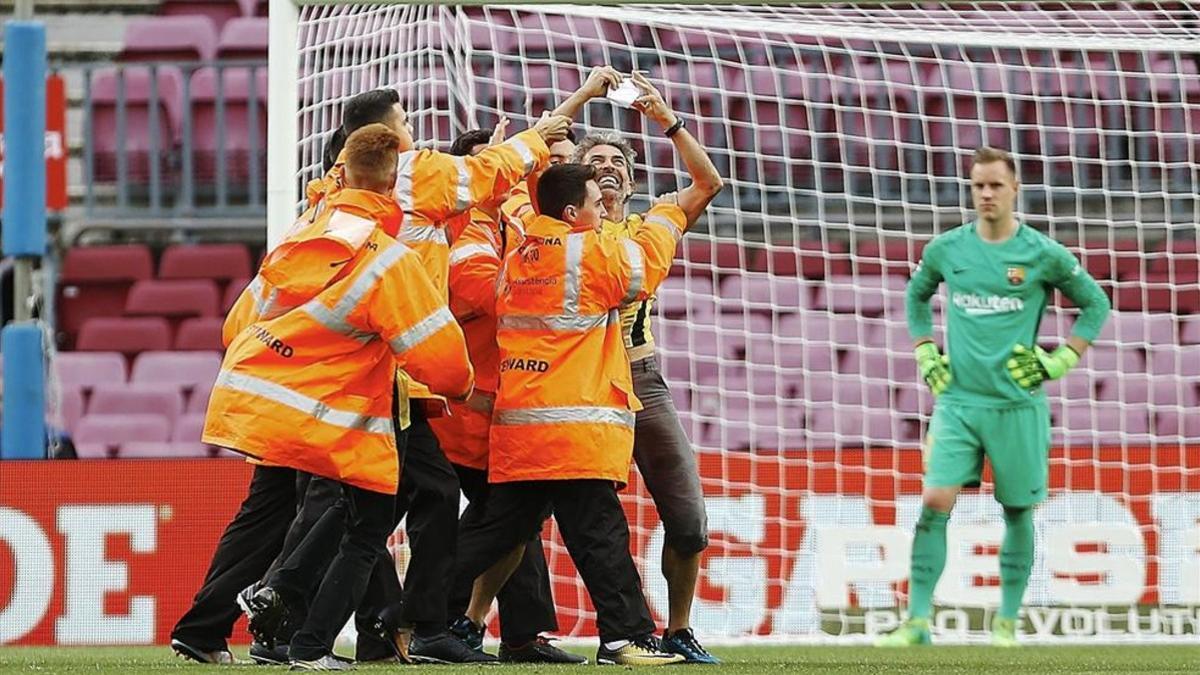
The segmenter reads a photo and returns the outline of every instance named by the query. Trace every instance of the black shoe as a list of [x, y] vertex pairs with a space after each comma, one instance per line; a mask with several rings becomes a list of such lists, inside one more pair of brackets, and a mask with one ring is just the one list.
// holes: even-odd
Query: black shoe
[[463, 616], [451, 623], [449, 630], [452, 634], [464, 641], [468, 646], [477, 651], [483, 652], [483, 642], [486, 632], [486, 627], [477, 626], [467, 616]]
[[548, 638], [539, 635], [534, 639], [520, 646], [511, 646], [506, 643], [500, 645], [498, 655], [500, 661], [507, 663], [550, 663], [584, 665], [589, 662], [587, 658], [570, 653], [560, 649], [553, 645]]
[[432, 636], [424, 637], [414, 634], [409, 647], [409, 656], [415, 663], [499, 663], [497, 657], [481, 651], [475, 651], [463, 640], [447, 631], [443, 631]]
[[239, 663], [227, 649], [207, 651], [177, 639], [172, 639], [170, 644], [174, 652], [180, 656], [200, 663], [224, 665], [233, 665]]
[[245, 589], [237, 595], [237, 602], [248, 618], [248, 629], [256, 640], [272, 650], [276, 645], [280, 632], [288, 618], [288, 610], [282, 598], [273, 588], [266, 586], [260, 588], [256, 585]]
[[288, 645], [281, 643], [272, 648], [261, 642], [254, 642], [249, 649], [249, 656], [255, 663], [267, 665], [288, 665], [290, 662]]

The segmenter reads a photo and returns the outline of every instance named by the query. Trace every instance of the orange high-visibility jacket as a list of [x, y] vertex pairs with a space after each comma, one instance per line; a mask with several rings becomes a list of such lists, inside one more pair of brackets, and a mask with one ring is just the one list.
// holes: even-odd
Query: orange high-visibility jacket
[[474, 380], [462, 333], [441, 296], [429, 280], [416, 253], [388, 235], [380, 224], [396, 224], [400, 214], [390, 196], [345, 188], [328, 197], [323, 212], [269, 254], [253, 284], [244, 291], [226, 325], [247, 322], [231, 340], [210, 400], [203, 438], [206, 443], [227, 447], [271, 464], [288, 466], [378, 492], [395, 493], [399, 476], [392, 418], [393, 383], [397, 364], [422, 379], [438, 393], [457, 398], [470, 390]]
[[[449, 307], [464, 331], [470, 356], [476, 375], [476, 390], [494, 394], [498, 382], [499, 350], [496, 340], [496, 283], [500, 268], [503, 248], [497, 219], [481, 209], [473, 209], [470, 224], [459, 234], [450, 250], [449, 263]], [[450, 415], [429, 420], [447, 459], [456, 464], [482, 470], [488, 467], [488, 439], [491, 420], [491, 414], [460, 403], [450, 403]]]
[[677, 242], [687, 223], [680, 207], [666, 204], [655, 206], [647, 216], [647, 225], [625, 241], [590, 230], [574, 231], [564, 222], [540, 214], [528, 226], [524, 243], [505, 258], [497, 299], [500, 378], [490, 437], [489, 480], [494, 483], [531, 480], [602, 479], [626, 483], [632, 457], [634, 413], [642, 407], [633, 392], [629, 360], [624, 349], [617, 309], [621, 306], [651, 296], [669, 272]]
[[[534, 169], [548, 162], [549, 149], [538, 133], [531, 128], [472, 157], [455, 156], [430, 150], [417, 150], [401, 153], [394, 197], [406, 215], [398, 239], [419, 254], [433, 283], [446, 297], [448, 292], [449, 241], [446, 230], [447, 221], [456, 217], [467, 219], [469, 210], [478, 204], [496, 202]], [[409, 391], [414, 398], [426, 398], [430, 395], [419, 378], [415, 376]]]

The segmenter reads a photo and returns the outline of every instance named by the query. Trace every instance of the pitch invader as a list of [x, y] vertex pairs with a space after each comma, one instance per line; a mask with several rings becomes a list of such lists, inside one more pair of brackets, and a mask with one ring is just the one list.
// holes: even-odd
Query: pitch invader
[[[946, 526], [960, 489], [979, 484], [985, 455], [993, 466], [996, 499], [1003, 507], [1006, 530], [1000, 549], [1001, 604], [990, 629], [994, 646], [1016, 646], [1018, 614], [1034, 560], [1033, 508], [1047, 496], [1050, 414], [1041, 382], [1064, 377], [1099, 333], [1111, 308], [1106, 295], [1066, 248], [1013, 217], [1019, 187], [1014, 160], [1006, 151], [984, 147], [976, 151], [970, 175], [972, 199], [978, 218], [931, 240], [908, 286], [906, 312], [920, 372], [937, 399], [924, 446], [923, 508], [916, 526], [912, 550], [908, 621], [876, 643], [880, 646], [929, 645], [932, 596], [947, 559]], [[1049, 353], [1036, 344], [1042, 314], [1054, 287], [1064, 293], [1082, 310], [1066, 343]], [[943, 356], [934, 342], [929, 300], [943, 281], [948, 285], [947, 354]]]

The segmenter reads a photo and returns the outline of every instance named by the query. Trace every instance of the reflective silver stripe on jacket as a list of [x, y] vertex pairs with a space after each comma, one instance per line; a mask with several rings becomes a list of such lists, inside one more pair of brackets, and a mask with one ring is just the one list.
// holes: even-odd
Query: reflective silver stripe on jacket
[[682, 237], [682, 233], [676, 225], [669, 220], [659, 215], [650, 215], [643, 221], [646, 223], [653, 223], [667, 228], [671, 233], [674, 239], [677, 241]]
[[456, 247], [451, 251], [449, 259], [449, 265], [452, 266], [474, 257], [483, 256], [487, 256], [499, 260], [499, 257], [493, 248], [484, 244], [466, 244]]
[[398, 154], [397, 180], [394, 192], [394, 197], [397, 203], [406, 214], [411, 213], [414, 207], [413, 184], [413, 173], [415, 164], [416, 150], [411, 150]]
[[585, 233], [568, 234], [566, 243], [565, 264], [564, 298], [563, 313], [573, 315], [579, 313], [581, 273]]
[[627, 291], [620, 303], [623, 307], [633, 302], [642, 291], [644, 280], [644, 256], [641, 247], [635, 242], [629, 239], [623, 239], [621, 242], [630, 260], [631, 268], [631, 276]]
[[431, 225], [405, 224], [400, 230], [398, 240], [411, 243], [434, 242], [449, 246], [444, 228]]
[[410, 253], [411, 249], [401, 244], [393, 244], [385, 249], [367, 265], [333, 307], [327, 307], [319, 297], [309, 300], [301, 309], [311, 316], [318, 322], [330, 330], [363, 342], [368, 341], [371, 336], [350, 325], [348, 321], [349, 316], [384, 274], [405, 255]]
[[506, 314], [499, 317], [498, 327], [502, 329], [534, 331], [538, 330], [559, 331], [565, 332], [570, 331], [581, 332], [606, 326], [609, 321], [609, 313], [599, 315], [530, 315]]
[[406, 352], [426, 339], [448, 324], [453, 324], [455, 320], [449, 309], [443, 306], [389, 342], [393, 351], [398, 354]]
[[216, 385], [270, 400], [334, 426], [376, 434], [393, 434], [391, 417], [376, 417], [332, 408], [323, 402], [279, 384], [258, 378], [244, 373], [221, 370], [216, 381]]
[[513, 137], [507, 141], [519, 155], [523, 162], [523, 172], [527, 174], [531, 171], [535, 163], [535, 157], [531, 148], [520, 137]]
[[590, 423], [611, 424], [633, 429], [635, 422], [635, 415], [632, 411], [607, 407], [583, 406], [567, 407], [528, 408], [524, 409], [502, 410], [496, 412], [493, 419], [493, 424], [506, 425]]
[[453, 159], [458, 174], [457, 178], [455, 204], [455, 212], [465, 211], [472, 204], [471, 181], [471, 175], [467, 165], [466, 157], [454, 156]]

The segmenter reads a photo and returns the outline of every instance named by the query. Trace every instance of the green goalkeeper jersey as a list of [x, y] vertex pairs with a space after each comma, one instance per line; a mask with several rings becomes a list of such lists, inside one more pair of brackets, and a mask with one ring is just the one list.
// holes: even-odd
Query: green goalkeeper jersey
[[929, 300], [944, 280], [949, 290], [946, 314], [947, 345], [952, 381], [938, 401], [989, 407], [1008, 407], [1029, 403], [1045, 396], [1040, 389], [1025, 391], [1013, 380], [1004, 366], [1015, 344], [1034, 346], [1042, 316], [1053, 288], [1061, 289], [1081, 310], [1072, 330], [1073, 334], [1091, 343], [1099, 333], [1111, 307], [1105, 294], [1065, 247], [1023, 223], [1012, 237], [1000, 243], [989, 243], [980, 238], [973, 221], [936, 237], [928, 244], [907, 288], [906, 309], [909, 331], [914, 340], [932, 337], [932, 315]]

